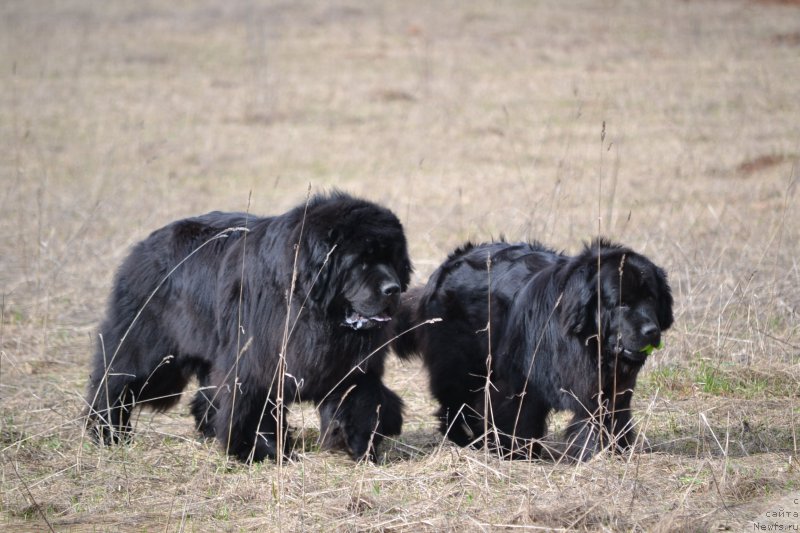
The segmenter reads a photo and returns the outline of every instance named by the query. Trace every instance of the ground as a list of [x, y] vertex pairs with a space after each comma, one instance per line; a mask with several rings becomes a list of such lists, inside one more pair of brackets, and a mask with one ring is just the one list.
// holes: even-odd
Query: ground
[[[607, 531], [753, 530], [800, 522], [797, 434], [800, 345], [800, 223], [797, 188], [800, 153], [800, 10], [797, 2], [728, 0], [393, 2], [116, 2], [11, 0], [0, 5], [0, 285], [3, 300], [0, 333], [0, 524], [7, 531], [426, 530], [574, 530]], [[82, 436], [81, 412], [91, 353], [114, 271], [132, 244], [170, 220], [215, 209], [275, 214], [304, 201], [309, 185], [313, 191], [342, 189], [384, 204], [399, 214], [407, 232], [418, 284], [464, 239], [537, 239], [570, 252], [600, 232], [633, 247], [667, 269], [676, 299], [676, 323], [645, 367], [635, 400], [637, 426], [650, 447], [619, 458], [605, 453], [582, 465], [503, 461], [486, 452], [453, 448], [436, 433], [424, 369], [417, 363], [390, 362], [389, 383], [407, 401], [404, 434], [386, 443], [378, 464], [353, 464], [348, 458], [316, 449], [317, 415], [307, 405], [292, 410], [303, 448], [293, 463], [246, 466], [227, 460], [214, 443], [196, 437], [185, 401], [167, 414], [141, 413], [132, 445], [99, 449]]]

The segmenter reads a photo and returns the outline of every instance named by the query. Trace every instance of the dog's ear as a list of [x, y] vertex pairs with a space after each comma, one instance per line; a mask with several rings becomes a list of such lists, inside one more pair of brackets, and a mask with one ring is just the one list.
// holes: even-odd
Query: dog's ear
[[667, 276], [665, 271], [659, 267], [655, 267], [655, 274], [657, 297], [658, 304], [656, 313], [659, 324], [662, 331], [669, 329], [673, 323], [674, 320], [672, 306], [673, 308], [673, 299], [670, 287], [667, 280]]
[[567, 279], [561, 294], [561, 302], [560, 323], [565, 332], [576, 335], [589, 335], [595, 327], [595, 314], [597, 294], [594, 269], [586, 266], [582, 266], [571, 273]]
[[323, 308], [328, 308], [336, 297], [338, 288], [333, 280], [337, 279], [336, 272], [339, 262], [339, 255], [336, 247], [336, 238], [333, 228], [323, 236], [309, 234], [305, 242], [305, 253], [298, 256], [298, 282], [303, 284], [304, 293], [308, 295], [310, 302]]
[[406, 292], [410, 283], [410, 278], [413, 271], [413, 267], [407, 253], [405, 246], [403, 247], [401, 256], [395, 267], [398, 275], [401, 287], [401, 292]]

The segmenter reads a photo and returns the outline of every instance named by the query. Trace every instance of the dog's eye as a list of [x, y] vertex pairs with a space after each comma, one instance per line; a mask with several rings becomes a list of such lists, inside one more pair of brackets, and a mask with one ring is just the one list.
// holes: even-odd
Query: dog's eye
[[385, 243], [377, 242], [369, 242], [365, 254], [369, 257], [384, 256], [387, 252], [388, 248]]

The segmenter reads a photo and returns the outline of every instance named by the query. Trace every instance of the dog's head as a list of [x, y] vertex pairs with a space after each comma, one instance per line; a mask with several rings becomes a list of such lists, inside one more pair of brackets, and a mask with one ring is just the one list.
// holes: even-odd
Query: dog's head
[[596, 240], [586, 247], [583, 253], [575, 258], [562, 294], [561, 324], [567, 333], [578, 336], [586, 341], [595, 339], [600, 335], [604, 356], [617, 356], [633, 364], [642, 364], [653, 348], [661, 344], [663, 332], [670, 328], [673, 322], [673, 300], [665, 272], [645, 257], [626, 248], [601, 240]]
[[304, 280], [311, 303], [317, 305], [342, 325], [358, 331], [375, 328], [390, 320], [398, 308], [401, 294], [408, 286], [412, 269], [402, 226], [396, 216], [386, 208], [341, 194], [337, 194], [309, 205], [307, 220], [308, 237], [306, 253], [310, 264], [304, 266]]

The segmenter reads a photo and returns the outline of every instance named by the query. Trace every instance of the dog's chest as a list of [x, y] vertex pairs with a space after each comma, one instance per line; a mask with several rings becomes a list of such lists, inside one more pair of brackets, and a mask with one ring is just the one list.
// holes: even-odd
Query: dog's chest
[[299, 343], [287, 359], [287, 371], [286, 382], [291, 381], [302, 400], [318, 401], [334, 390], [345, 386], [357, 376], [366, 373], [382, 373], [385, 348], [375, 349], [381, 346], [370, 336], [362, 335], [346, 335], [334, 342]]

